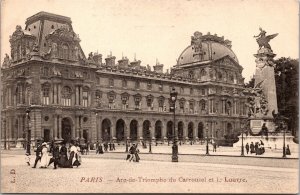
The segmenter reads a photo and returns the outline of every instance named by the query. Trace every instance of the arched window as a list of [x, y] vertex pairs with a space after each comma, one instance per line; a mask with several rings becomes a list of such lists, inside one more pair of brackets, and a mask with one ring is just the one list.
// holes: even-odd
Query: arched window
[[69, 59], [69, 49], [67, 45], [65, 44], [63, 44], [62, 47], [62, 58], [65, 59]]
[[67, 86], [65, 86], [62, 91], [62, 104], [65, 106], [71, 106], [71, 88]]

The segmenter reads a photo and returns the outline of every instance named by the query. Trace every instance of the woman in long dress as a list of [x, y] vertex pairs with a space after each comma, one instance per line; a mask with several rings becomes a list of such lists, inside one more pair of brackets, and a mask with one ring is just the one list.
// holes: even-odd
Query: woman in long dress
[[45, 142], [44, 144], [43, 142], [42, 147], [43, 145], [42, 150], [42, 155], [40, 165], [41, 168], [47, 168], [47, 166], [49, 162], [48, 149]]
[[62, 144], [62, 147], [60, 149], [60, 153], [59, 166], [61, 167], [65, 167], [65, 165], [68, 159], [67, 154], [67, 149], [65, 145], [66, 144]]

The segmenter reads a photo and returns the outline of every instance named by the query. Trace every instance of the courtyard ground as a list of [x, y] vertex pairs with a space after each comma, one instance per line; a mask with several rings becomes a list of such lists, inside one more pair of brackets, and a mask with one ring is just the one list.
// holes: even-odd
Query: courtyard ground
[[[298, 159], [266, 158], [255, 158], [232, 156], [210, 156], [190, 154], [179, 154], [179, 163], [172, 163], [170, 154], [152, 154], [140, 152], [141, 161], [138, 163], [129, 162], [124, 160], [126, 155], [124, 152], [111, 152], [99, 155], [92, 152], [88, 155], [82, 155], [82, 164], [79, 168], [67, 169], [58, 169], [54, 170], [52, 165], [46, 169], [33, 169], [25, 164], [24, 155], [24, 151], [17, 150], [1, 151], [1, 193], [9, 192], [14, 193], [18, 192], [45, 193], [54, 192], [59, 193], [66, 192], [73, 193], [96, 192], [100, 193], [123, 192], [139, 192], [202, 193], [218, 193], [222, 192], [229, 193], [298, 193]], [[125, 148], [120, 146], [120, 150]], [[34, 160], [34, 155], [32, 155], [32, 160]]]

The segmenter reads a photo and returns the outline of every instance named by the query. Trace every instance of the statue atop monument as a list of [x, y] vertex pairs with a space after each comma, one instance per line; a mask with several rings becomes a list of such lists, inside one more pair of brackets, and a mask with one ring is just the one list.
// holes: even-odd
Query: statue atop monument
[[278, 35], [278, 33], [266, 36], [266, 31], [265, 31], [261, 28], [259, 28], [260, 32], [260, 34], [256, 36], [253, 37], [258, 39], [256, 39], [256, 40], [259, 46], [259, 49], [264, 48], [270, 49], [272, 51], [271, 47], [269, 43], [270, 40], [274, 38]]

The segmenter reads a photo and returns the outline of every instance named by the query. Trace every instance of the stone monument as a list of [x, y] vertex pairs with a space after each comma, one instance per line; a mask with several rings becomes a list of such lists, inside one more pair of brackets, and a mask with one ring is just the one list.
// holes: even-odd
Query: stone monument
[[[298, 147], [293, 141], [293, 136], [288, 134], [284, 136], [282, 132], [280, 132], [275, 124], [275, 119], [279, 116], [278, 112], [277, 101], [275, 77], [274, 69], [275, 65], [274, 60], [275, 55], [268, 42], [279, 34], [274, 34], [266, 36], [266, 32], [260, 28], [260, 33], [258, 36], [254, 36], [256, 39], [259, 46], [259, 49], [255, 55], [256, 59], [255, 85], [254, 88], [245, 89], [245, 94], [249, 97], [248, 99], [249, 117], [247, 121], [242, 128], [249, 132], [239, 136], [239, 141], [233, 145], [236, 147], [240, 147], [242, 144], [242, 137], [244, 142], [244, 147], [246, 143], [250, 144], [252, 141], [255, 145], [256, 142], [260, 143], [262, 142], [264, 143], [264, 147], [274, 149], [282, 149], [283, 143], [284, 138], [287, 145], [288, 143], [292, 150], [296, 151]], [[286, 131], [287, 129], [283, 130]]]
[[264, 123], [270, 132], [275, 130], [273, 114], [278, 114], [276, 88], [275, 80], [274, 67], [275, 66], [273, 58], [277, 55], [273, 53], [270, 44], [269, 46], [269, 41], [277, 36], [279, 34], [274, 34], [266, 36], [266, 32], [260, 28], [260, 34], [257, 36], [253, 36], [258, 39], [256, 39], [259, 46], [259, 50], [254, 55], [256, 58], [255, 62], [256, 62], [255, 82], [255, 86], [252, 91], [254, 99], [254, 107], [250, 107], [251, 111], [251, 120], [250, 127], [253, 133], [257, 133], [261, 130]]

